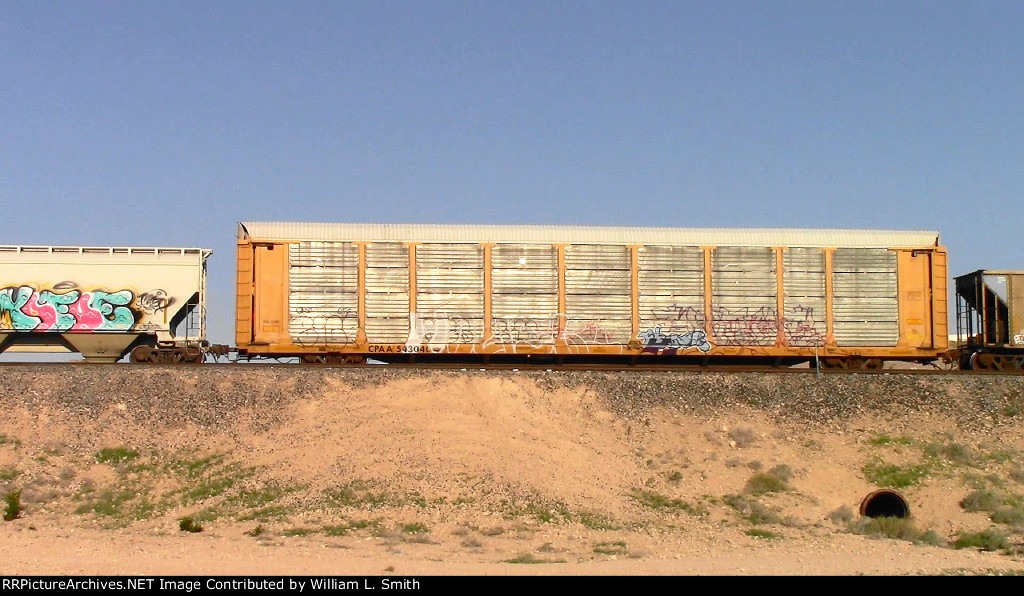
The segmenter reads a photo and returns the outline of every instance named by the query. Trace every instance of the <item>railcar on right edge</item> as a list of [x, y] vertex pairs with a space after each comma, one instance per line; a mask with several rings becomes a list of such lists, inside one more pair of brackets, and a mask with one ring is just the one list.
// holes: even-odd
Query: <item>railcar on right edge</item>
[[955, 355], [960, 369], [969, 370], [1024, 371], [1024, 271], [979, 270], [955, 278], [956, 305], [957, 346]]

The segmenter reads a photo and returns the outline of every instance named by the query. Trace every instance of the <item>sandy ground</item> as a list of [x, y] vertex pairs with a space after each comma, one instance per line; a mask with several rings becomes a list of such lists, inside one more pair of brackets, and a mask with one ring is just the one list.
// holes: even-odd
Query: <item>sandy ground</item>
[[[847, 575], [1024, 573], [1024, 536], [1018, 516], [1024, 499], [1024, 377], [960, 377], [761, 375], [359, 371], [284, 367], [207, 366], [183, 368], [69, 365], [0, 367], [0, 488], [6, 496], [20, 490], [21, 515], [0, 525], [0, 574], [149, 575]], [[888, 484], [905, 498], [912, 515], [887, 537], [864, 527], [869, 520], [856, 514], [865, 496]], [[955, 540], [988, 530], [1002, 541], [991, 550], [952, 547]], [[203, 527], [199, 533], [179, 529], [185, 516]], [[989, 498], [983, 509], [962, 505]]]

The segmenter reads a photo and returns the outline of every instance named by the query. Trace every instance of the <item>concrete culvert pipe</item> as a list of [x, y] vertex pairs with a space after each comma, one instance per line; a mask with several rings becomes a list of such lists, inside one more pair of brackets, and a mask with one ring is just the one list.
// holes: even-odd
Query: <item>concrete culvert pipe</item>
[[905, 499], [898, 493], [892, 490], [884, 489], [872, 492], [863, 498], [860, 507], [860, 515], [873, 518], [882, 517], [888, 517], [905, 518], [910, 516], [910, 512], [909, 507]]

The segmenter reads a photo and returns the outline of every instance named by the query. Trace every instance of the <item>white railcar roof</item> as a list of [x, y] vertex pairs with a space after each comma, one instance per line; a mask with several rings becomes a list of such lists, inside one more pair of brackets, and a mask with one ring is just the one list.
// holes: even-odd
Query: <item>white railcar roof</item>
[[159, 254], [190, 255], [194, 254], [208, 256], [213, 253], [211, 249], [195, 248], [149, 247], [128, 247], [76, 246], [26, 245], [0, 245], [0, 253], [65, 254], [146, 254], [152, 255]]
[[940, 233], [933, 231], [825, 229], [618, 227], [604, 226], [405, 224], [315, 223], [311, 222], [240, 222], [238, 238], [267, 241], [408, 242], [471, 243], [608, 244], [719, 246], [768, 246], [886, 248], [938, 246]]

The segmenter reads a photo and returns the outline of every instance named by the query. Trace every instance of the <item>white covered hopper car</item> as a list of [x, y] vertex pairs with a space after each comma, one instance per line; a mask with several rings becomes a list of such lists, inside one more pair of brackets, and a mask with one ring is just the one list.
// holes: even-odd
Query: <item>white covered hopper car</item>
[[205, 306], [206, 260], [212, 253], [210, 249], [185, 248], [31, 246], [2, 245], [0, 249], [0, 351], [79, 351], [88, 361], [113, 362], [130, 353], [134, 361], [192, 362], [201, 360], [206, 349]]

